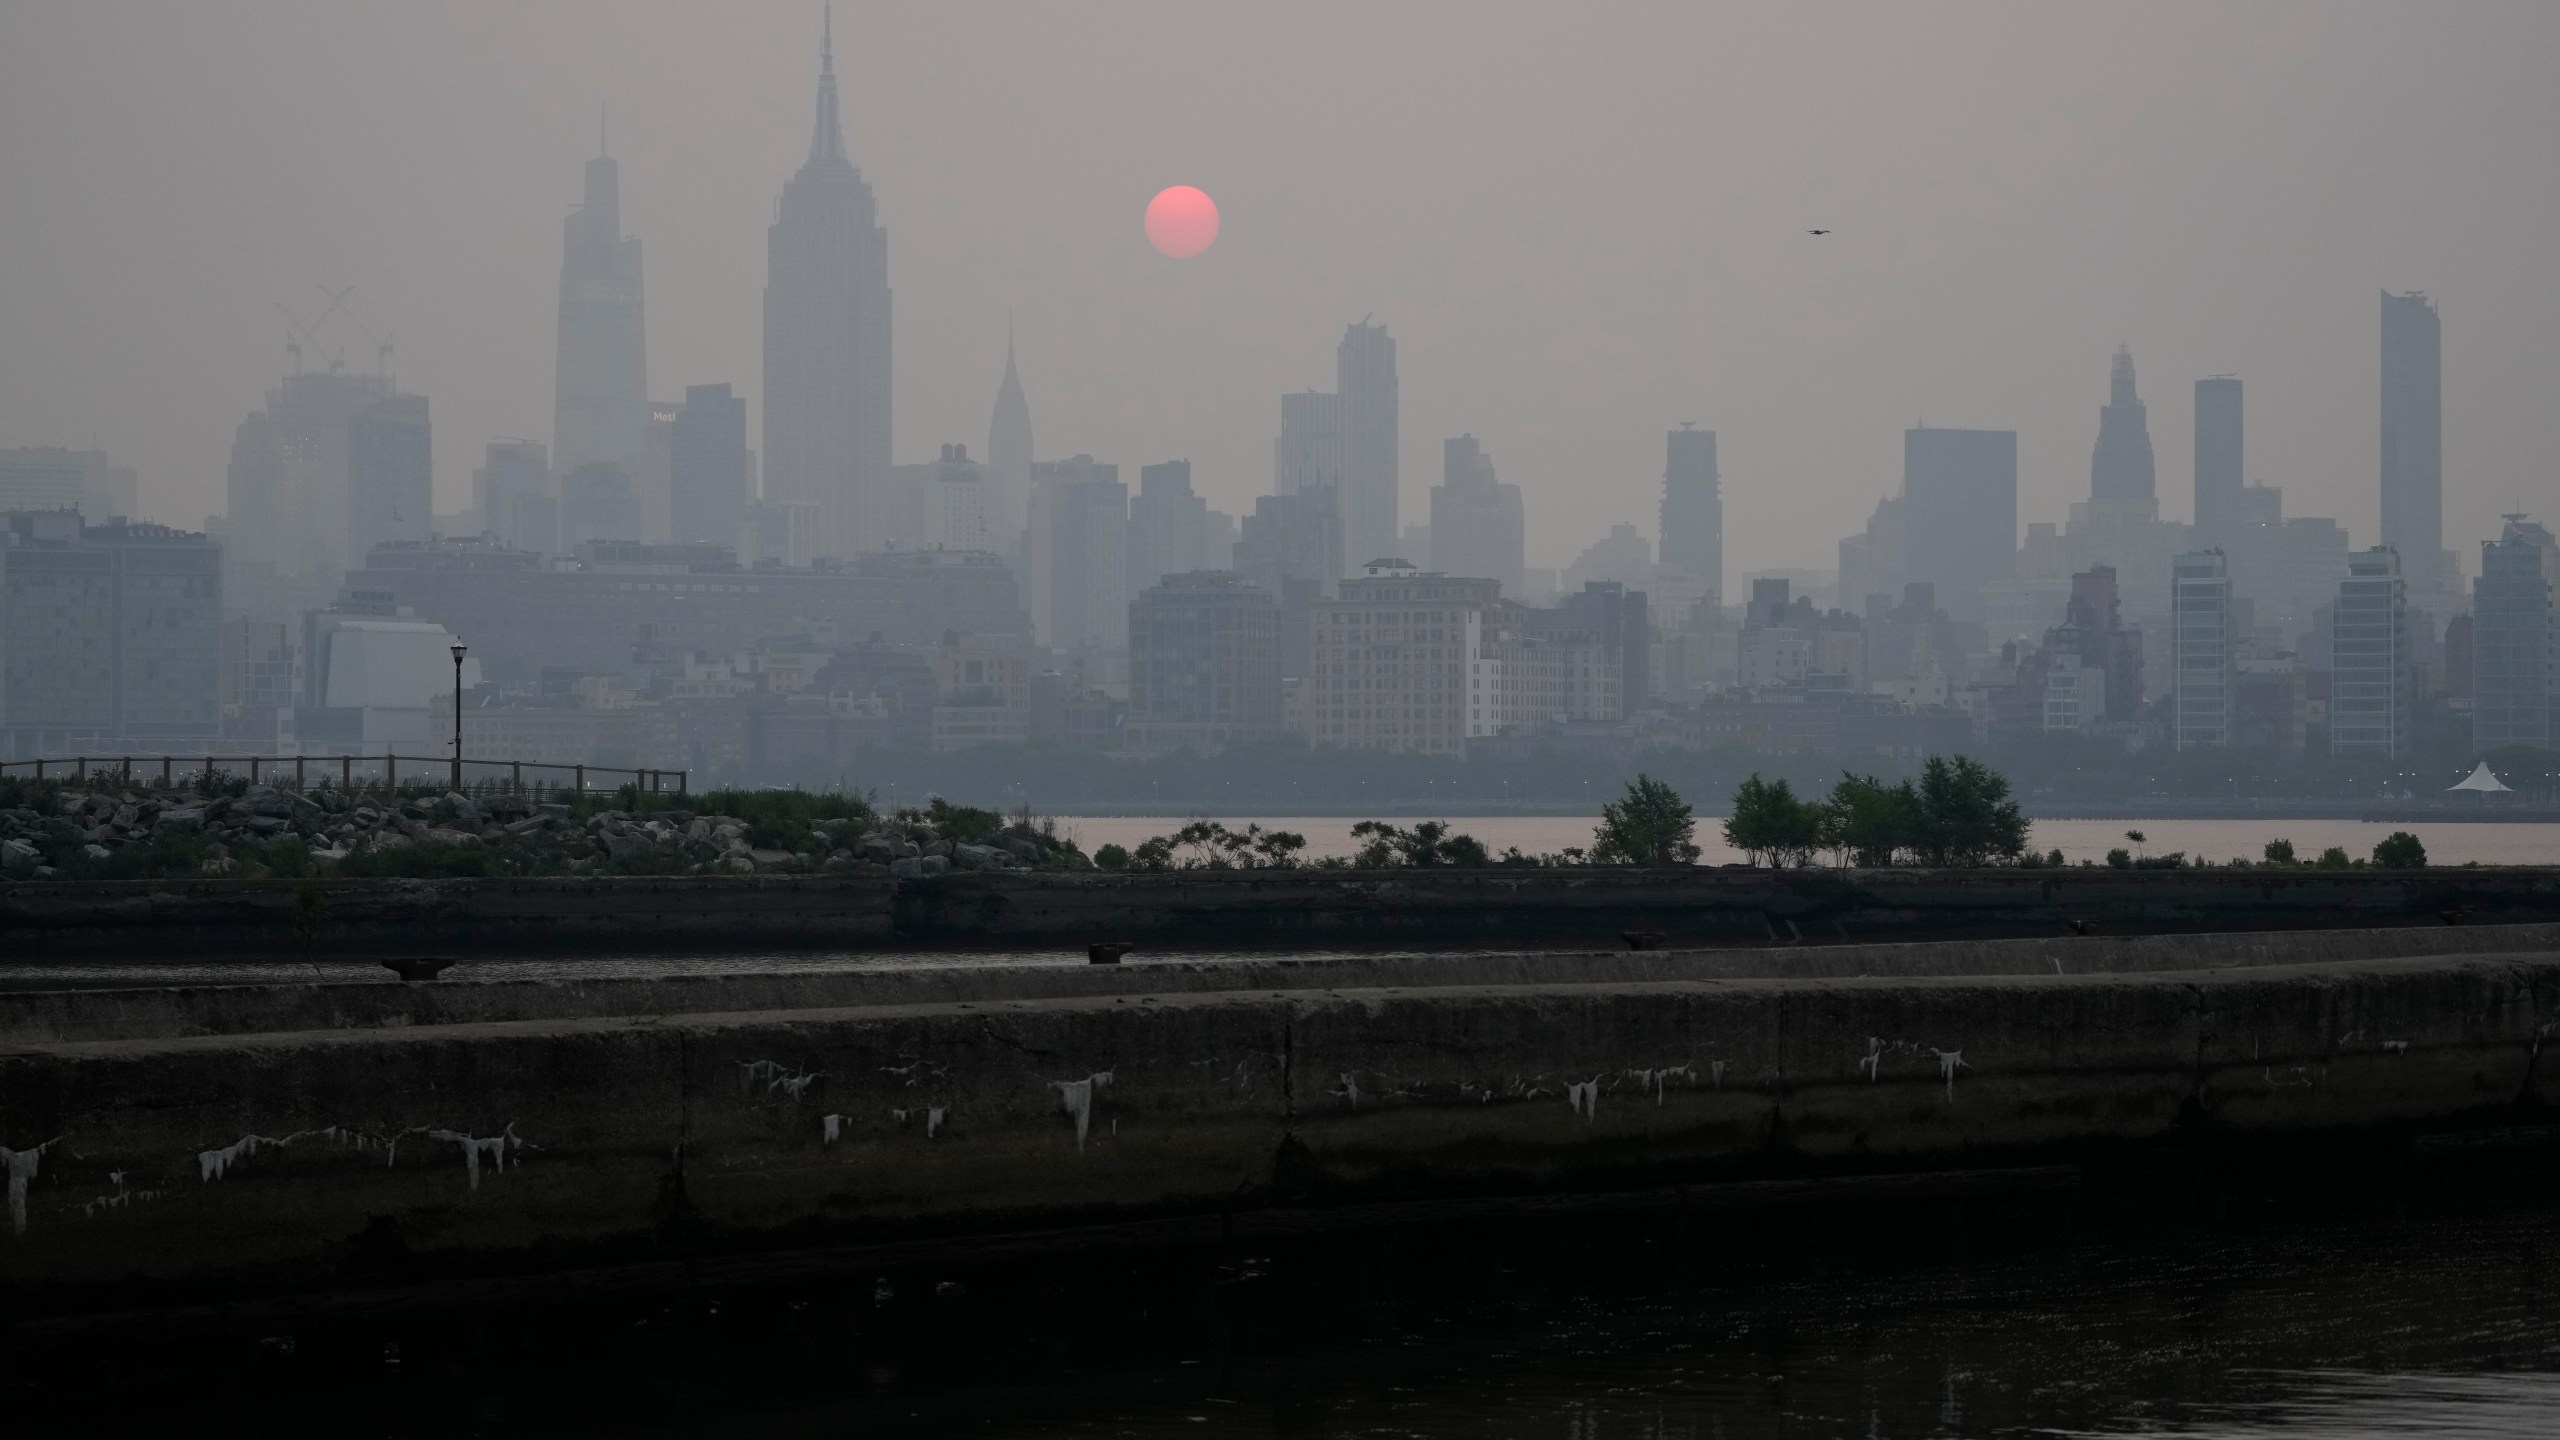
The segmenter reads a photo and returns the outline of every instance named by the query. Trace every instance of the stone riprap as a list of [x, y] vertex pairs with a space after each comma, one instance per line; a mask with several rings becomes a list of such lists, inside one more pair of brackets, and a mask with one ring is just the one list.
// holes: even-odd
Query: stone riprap
[[1787, 972], [1795, 954], [1592, 957], [1587, 980], [1563, 957], [1517, 957], [1473, 971], [1453, 958], [1340, 961], [1289, 975], [1273, 965], [1120, 968], [1073, 987], [738, 1010], [619, 1013], [34, 1042], [0, 1044], [0, 1152], [12, 1221], [0, 1238], [0, 1284], [19, 1311], [534, 1272], [621, 1261], [1360, 1202], [2075, 1161], [2189, 1139], [2267, 1142], [2330, 1135], [2385, 1149], [2414, 1136], [2514, 1125], [2560, 1097], [2539, 1053], [2560, 1014], [2560, 958], [2545, 933], [2481, 934], [2474, 953], [2444, 953], [2440, 932], [2409, 932], [2421, 953], [2391, 957], [2389, 937], [2339, 937], [2324, 961], [2317, 938], [2187, 937], [2179, 950], [2070, 938], [1967, 966], [1952, 953], [1817, 975]]
[[1000, 871], [1082, 861], [1069, 846], [1026, 824], [975, 840], [939, 833], [931, 820], [918, 816], [820, 819], [780, 834], [743, 816], [689, 808], [682, 796], [656, 796], [664, 808], [599, 810], [507, 792], [478, 796], [457, 792], [399, 797], [254, 785], [230, 795], [179, 789], [88, 789], [65, 793], [55, 814], [24, 807], [0, 808], [0, 879], [37, 882], [65, 878], [55, 860], [67, 846], [100, 867], [132, 848], [184, 838], [203, 842], [188, 853], [196, 873], [216, 878], [264, 864], [277, 840], [299, 843], [297, 862], [322, 872], [353, 858], [423, 846], [501, 849], [560, 872], [835, 873], [921, 878], [953, 870]]

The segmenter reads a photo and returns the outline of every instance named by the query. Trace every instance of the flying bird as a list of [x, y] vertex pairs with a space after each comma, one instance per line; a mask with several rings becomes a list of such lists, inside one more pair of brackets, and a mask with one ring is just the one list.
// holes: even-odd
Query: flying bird
[[1807, 233], [1814, 236], [1821, 236], [1831, 234], [1832, 230], [1821, 228], [1809, 229]]

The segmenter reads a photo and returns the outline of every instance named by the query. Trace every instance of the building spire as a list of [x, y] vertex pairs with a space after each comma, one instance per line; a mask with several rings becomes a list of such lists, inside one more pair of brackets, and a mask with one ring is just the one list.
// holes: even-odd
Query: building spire
[[599, 146], [599, 158], [610, 158], [609, 137], [609, 100], [600, 100]]
[[822, 49], [817, 112], [810, 159], [814, 162], [822, 160], [844, 160], [846, 156], [841, 134], [838, 99], [832, 52], [832, 4], [825, 6], [822, 34]]

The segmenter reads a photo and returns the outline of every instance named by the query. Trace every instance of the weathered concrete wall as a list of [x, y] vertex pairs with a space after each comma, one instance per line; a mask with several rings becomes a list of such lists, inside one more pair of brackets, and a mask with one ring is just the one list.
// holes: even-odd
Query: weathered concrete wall
[[536, 1020], [15, 1046], [0, 1056], [0, 1144], [14, 1224], [0, 1235], [0, 1286], [21, 1311], [126, 1299], [546, 1268], [663, 1253], [796, 1245], [1267, 1205], [2067, 1159], [2189, 1131], [2263, 1137], [2504, 1120], [2556, 1097], [2538, 1052], [2560, 1006], [2560, 954], [2544, 952], [2096, 974], [1496, 983], [1235, 990], [1132, 992], [735, 1013]]
[[515, 961], [464, 963], [430, 984], [405, 984], [389, 976], [366, 982], [87, 988], [9, 992], [0, 1003], [0, 1047], [75, 1041], [579, 1018], [603, 1015], [654, 1016], [1175, 992], [1414, 988], [1474, 984], [1582, 984], [1694, 979], [1786, 979], [2130, 973], [2372, 959], [2560, 951], [2560, 924], [2431, 929], [2292, 931], [1792, 946], [1711, 950], [1493, 952], [1130, 960], [1116, 967], [1096, 967], [1079, 954], [1035, 962], [944, 956], [935, 964], [792, 970], [788, 961], [750, 973], [662, 973], [623, 978], [517, 978]]
[[1609, 945], [1623, 929], [1663, 931], [1674, 945], [1733, 945], [2060, 934], [2088, 926], [2107, 934], [2560, 921], [2560, 872], [2553, 869], [2125, 872], [2102, 870], [1875, 871], [1599, 868], [1570, 870], [1193, 872], [1158, 876], [1079, 874], [952, 875], [919, 880], [753, 877], [505, 880], [23, 884], [0, 886], [0, 943], [8, 954], [52, 958], [126, 955], [707, 951], [1059, 946], [1109, 938], [1196, 949], [1244, 950], [1319, 947]]

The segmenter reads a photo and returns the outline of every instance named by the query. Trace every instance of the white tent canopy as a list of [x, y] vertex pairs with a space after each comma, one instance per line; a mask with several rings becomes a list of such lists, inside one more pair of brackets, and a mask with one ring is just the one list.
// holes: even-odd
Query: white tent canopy
[[2485, 761], [2480, 761], [2472, 774], [2450, 787], [2447, 792], [2510, 793], [2510, 787], [2506, 786], [2492, 773]]

